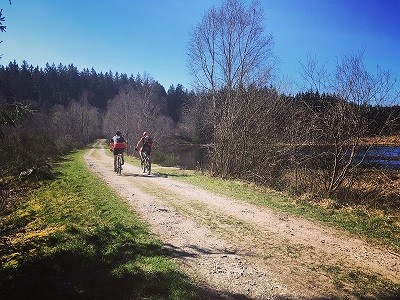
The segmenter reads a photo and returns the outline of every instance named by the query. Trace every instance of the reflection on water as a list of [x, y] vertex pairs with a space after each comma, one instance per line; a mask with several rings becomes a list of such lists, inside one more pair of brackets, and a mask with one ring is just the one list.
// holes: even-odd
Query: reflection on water
[[[400, 169], [400, 146], [376, 146], [369, 149], [361, 149], [357, 156], [359, 160], [365, 156], [364, 161], [364, 165], [372, 165], [376, 167], [380, 167], [394, 169]], [[209, 148], [198, 146], [186, 146], [184, 147], [177, 147], [172, 150], [173, 154], [177, 159], [177, 163], [181, 168], [190, 169], [197, 169], [204, 170], [207, 166], [209, 162]]]
[[186, 169], [190, 169], [205, 170], [209, 160], [209, 152], [208, 148], [199, 146], [182, 146], [176, 147], [172, 150], [172, 155], [178, 158], [178, 164], [181, 168]]
[[379, 166], [384, 167], [391, 168], [400, 169], [400, 147], [392, 146], [376, 146], [368, 150], [365, 154], [365, 150], [360, 151], [358, 156], [361, 157], [366, 154], [365, 163]]

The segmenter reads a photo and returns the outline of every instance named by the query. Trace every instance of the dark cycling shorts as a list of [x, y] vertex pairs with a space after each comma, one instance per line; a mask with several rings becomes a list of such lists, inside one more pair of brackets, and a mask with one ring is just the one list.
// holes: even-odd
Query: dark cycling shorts
[[114, 155], [123, 154], [123, 153], [125, 149], [120, 148], [117, 148], [113, 149], [113, 151]]
[[142, 149], [142, 153], [145, 152], [149, 157], [151, 154], [151, 147], [143, 147]]

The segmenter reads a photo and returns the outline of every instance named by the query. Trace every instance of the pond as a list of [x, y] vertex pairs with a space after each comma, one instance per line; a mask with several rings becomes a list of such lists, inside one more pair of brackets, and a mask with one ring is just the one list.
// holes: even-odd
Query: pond
[[175, 159], [176, 163], [180, 167], [184, 169], [201, 170], [205, 170], [209, 161], [209, 148], [198, 145], [194, 145], [192, 146], [182, 146], [174, 147], [170, 152]]
[[[364, 164], [376, 167], [380, 167], [390, 169], [400, 169], [400, 146], [376, 146], [368, 150], [362, 148], [357, 156], [359, 159], [364, 156], [366, 150], [367, 152], [366, 156], [364, 160]], [[177, 163], [181, 168], [190, 169], [205, 169], [209, 162], [209, 151], [207, 147], [195, 146], [187, 146], [183, 147], [176, 147], [171, 151], [176, 159]]]
[[[363, 161], [367, 164], [393, 169], [400, 169], [400, 146], [375, 146], [368, 150], [366, 154], [365, 161]], [[364, 155], [365, 151], [361, 150], [358, 156], [360, 157]]]

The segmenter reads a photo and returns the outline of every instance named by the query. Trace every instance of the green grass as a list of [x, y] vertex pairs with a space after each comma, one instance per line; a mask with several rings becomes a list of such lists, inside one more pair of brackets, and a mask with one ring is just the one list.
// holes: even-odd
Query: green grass
[[46, 182], [12, 213], [0, 217], [0, 231], [3, 238], [0, 242], [0, 299], [57, 299], [63, 298], [77, 299], [198, 299], [199, 292], [190, 282], [186, 276], [179, 272], [176, 265], [163, 253], [160, 242], [151, 234], [147, 225], [140, 221], [128, 205], [87, 169], [83, 160], [83, 151], [70, 155], [56, 167], [57, 176], [55, 180]]
[[[218, 194], [246, 201], [261, 206], [267, 207], [282, 212], [320, 222], [336, 228], [342, 229], [350, 233], [368, 240], [373, 243], [388, 246], [393, 250], [400, 253], [400, 212], [388, 212], [368, 210], [360, 206], [337, 207], [333, 208], [329, 207], [324, 207], [311, 202], [297, 200], [284, 193], [261, 187], [241, 181], [227, 180], [204, 175], [199, 172], [174, 168], [162, 167], [152, 164], [152, 173], [158, 173], [163, 176], [166, 176], [205, 188]], [[139, 160], [128, 156], [127, 160], [137, 166], [141, 166]]]
[[[164, 253], [160, 244], [151, 233], [147, 225], [140, 221], [135, 213], [117, 194], [113, 192], [98, 178], [89, 172], [83, 160], [83, 151], [68, 156], [56, 167], [57, 175], [55, 180], [46, 182], [12, 213], [0, 216], [0, 299], [38, 298], [43, 299], [75, 298], [96, 299], [199, 299], [201, 293]], [[244, 200], [248, 202], [327, 223], [390, 246], [400, 251], [399, 228], [392, 217], [385, 214], [374, 214], [359, 208], [328, 209], [295, 200], [282, 193], [262, 188], [243, 182], [218, 179], [195, 172], [161, 167], [154, 165], [153, 172], [200, 186], [220, 194]], [[358, 279], [358, 274], [342, 274], [338, 278], [338, 286], [343, 285], [347, 277]], [[126, 157], [127, 161], [140, 165], [137, 159]]]
[[166, 176], [205, 188], [219, 194], [246, 201], [257, 205], [266, 207], [293, 215], [301, 216], [311, 220], [321, 222], [330, 226], [342, 229], [356, 235], [367, 239], [371, 242], [388, 246], [397, 252], [400, 252], [400, 222], [391, 213], [387, 213], [380, 211], [369, 211], [362, 207], [327, 208], [305, 201], [297, 200], [283, 193], [240, 181], [226, 180], [204, 175], [198, 172], [193, 171], [159, 167], [154, 164], [153, 172], [158, 172]]

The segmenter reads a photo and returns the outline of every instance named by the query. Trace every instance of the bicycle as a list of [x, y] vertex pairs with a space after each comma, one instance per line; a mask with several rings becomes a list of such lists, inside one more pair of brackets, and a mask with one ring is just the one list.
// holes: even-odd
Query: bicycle
[[122, 167], [122, 154], [118, 154], [117, 157], [116, 166], [115, 170], [117, 174], [121, 175]]
[[142, 155], [141, 165], [143, 173], [146, 173], [146, 170], [149, 176], [151, 172], [151, 159], [147, 152], [143, 150]]

